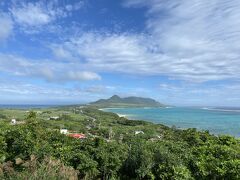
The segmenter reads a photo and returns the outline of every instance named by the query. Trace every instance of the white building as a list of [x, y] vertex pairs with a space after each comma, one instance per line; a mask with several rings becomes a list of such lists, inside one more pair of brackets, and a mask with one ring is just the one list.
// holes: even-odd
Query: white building
[[12, 119], [11, 122], [11, 124], [16, 124], [16, 119]]
[[145, 134], [144, 133], [143, 131], [135, 131], [135, 135], [141, 134]]
[[54, 116], [49, 118], [51, 119], [49, 120], [58, 120], [59, 118], [59, 116]]
[[60, 129], [60, 133], [63, 134], [67, 134], [68, 132], [68, 130], [66, 129]]

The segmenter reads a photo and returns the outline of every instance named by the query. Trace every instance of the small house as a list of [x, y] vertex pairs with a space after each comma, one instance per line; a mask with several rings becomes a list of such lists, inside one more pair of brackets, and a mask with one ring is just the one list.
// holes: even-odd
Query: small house
[[144, 133], [143, 131], [135, 131], [135, 135], [141, 134], [145, 134]]
[[58, 120], [59, 118], [59, 116], [54, 116], [49, 118], [51, 119], [49, 120]]
[[86, 135], [81, 133], [76, 133], [74, 134], [70, 134], [67, 136], [72, 137], [78, 139], [85, 139], [86, 137]]
[[67, 134], [68, 132], [68, 130], [66, 129], [60, 129], [60, 133], [63, 134]]
[[16, 119], [12, 119], [11, 122], [11, 124], [15, 125], [16, 123]]

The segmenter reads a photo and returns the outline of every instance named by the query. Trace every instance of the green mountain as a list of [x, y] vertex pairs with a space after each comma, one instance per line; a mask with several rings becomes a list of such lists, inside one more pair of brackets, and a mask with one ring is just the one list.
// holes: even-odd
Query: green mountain
[[162, 104], [153, 99], [149, 98], [135, 97], [134, 96], [130, 97], [122, 98], [116, 95], [115, 95], [108, 99], [101, 99], [95, 102], [89, 104], [92, 106], [99, 107], [104, 107], [162, 107], [166, 106]]

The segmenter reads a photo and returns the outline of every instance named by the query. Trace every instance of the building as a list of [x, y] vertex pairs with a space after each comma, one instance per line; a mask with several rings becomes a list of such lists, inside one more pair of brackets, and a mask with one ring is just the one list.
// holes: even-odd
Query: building
[[144, 133], [143, 131], [135, 131], [135, 135], [141, 134], [145, 134]]
[[11, 122], [11, 124], [15, 125], [16, 123], [16, 119], [12, 119]]
[[59, 118], [59, 116], [54, 116], [49, 118], [51, 120], [58, 120]]
[[63, 134], [68, 134], [68, 130], [66, 129], [60, 129], [60, 133]]
[[86, 135], [81, 133], [75, 133], [73, 134], [68, 134], [69, 137], [72, 137], [78, 139], [85, 139], [86, 137]]
[[153, 137], [148, 140], [149, 141], [153, 142], [162, 140], [163, 136], [162, 135], [158, 135], [154, 137]]

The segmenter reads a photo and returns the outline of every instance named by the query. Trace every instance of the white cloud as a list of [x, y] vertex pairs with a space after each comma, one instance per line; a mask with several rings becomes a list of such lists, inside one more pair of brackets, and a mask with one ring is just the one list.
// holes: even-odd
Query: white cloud
[[[54, 44], [49, 46], [58, 60], [60, 59], [64, 60], [65, 64], [62, 61], [50, 63], [50, 67], [45, 63], [44, 70], [36, 70], [36, 74], [42, 73], [51, 80], [57, 69], [62, 69], [67, 68], [68, 72], [73, 68], [73, 73], [66, 73], [68, 77], [74, 79], [80, 76], [86, 76], [86, 74], [78, 75], [78, 69], [85, 72], [91, 71], [98, 72], [118, 72], [134, 74], [151, 75], [164, 75], [176, 79], [200, 82], [212, 80], [231, 79], [239, 79], [240, 75], [240, 57], [239, 53], [240, 47], [239, 43], [240, 39], [240, 2], [236, 0], [229, 1], [225, 0], [220, 2], [216, 0], [207, 3], [201, 0], [188, 1], [182, 0], [172, 0], [168, 1], [164, 0], [151, 0], [147, 1], [141, 0], [129, 0], [124, 2], [127, 7], [136, 7], [143, 6], [147, 7], [146, 17], [147, 19], [145, 33], [134, 33], [88, 32], [73, 37], [62, 43]], [[45, 5], [40, 3], [24, 3], [13, 6], [12, 13], [17, 22], [31, 26], [46, 25], [60, 17], [64, 17], [66, 12], [81, 8], [83, 4], [65, 4], [62, 9], [51, 4]], [[22, 74], [19, 70], [15, 74]], [[100, 79], [96, 75], [94, 79]], [[44, 66], [41, 62], [39, 66]]]
[[233, 82], [206, 84], [198, 84], [188, 83], [184, 82], [186, 83], [177, 83], [179, 84], [171, 83], [163, 83], [158, 86], [157, 91], [160, 95], [160, 99], [161, 99], [167, 103], [178, 105], [191, 105], [204, 106], [202, 105], [209, 106], [240, 106], [239, 102], [240, 94], [239, 95], [240, 87], [239, 82]]
[[12, 19], [5, 14], [1, 14], [0, 12], [0, 26], [1, 24], [0, 33], [0, 41], [6, 40], [11, 34], [13, 29], [13, 24]]
[[84, 71], [78, 72], [80, 71], [71, 71], [67, 73], [67, 78], [71, 79], [72, 80], [101, 80], [101, 77], [97, 74], [93, 72]]
[[53, 84], [49, 85], [49, 83], [35, 84], [28, 83], [23, 81], [19, 82], [16, 80], [10, 81], [0, 79], [0, 96], [2, 104], [33, 104], [70, 104], [74, 103], [78, 104], [83, 103], [95, 101], [103, 96], [108, 97], [113, 94], [108, 90], [111, 89], [107, 86], [102, 86], [68, 87], [63, 87], [62, 84]]
[[239, 53], [240, 47], [239, 43], [240, 39], [240, 2], [236, 0], [229, 1], [225, 0], [221, 1], [215, 0], [211, 1], [193, 0], [195, 1], [175, 0], [166, 1], [152, 0], [147, 1], [141, 0], [127, 0], [125, 5], [131, 7], [146, 6], [148, 9], [148, 18], [146, 25], [150, 34], [154, 37], [154, 41], [158, 46], [160, 51], [164, 54], [169, 57], [167, 64], [169, 64], [168, 70], [170, 75], [177, 78], [189, 79], [210, 80], [214, 80], [230, 78], [239, 78], [240, 57]]
[[206, 2], [201, 0], [190, 1], [180, 0], [179, 1], [173, 0], [167, 1], [151, 0], [147, 1], [141, 0], [128, 0], [125, 5], [129, 7], [147, 6], [147, 10], [146, 33], [141, 34], [125, 33], [108, 33], [96, 32], [84, 33], [80, 36], [76, 36], [69, 40], [59, 46], [81, 62], [84, 61], [83, 65], [87, 68], [103, 72], [105, 71], [149, 75], [164, 75], [176, 79], [200, 82], [212, 80], [231, 79], [239, 79], [240, 75], [240, 56], [239, 52], [240, 48], [240, 2], [236, 0], [230, 1], [224, 0], [220, 2], [216, 0], [210, 2]]
[[23, 1], [13, 1], [9, 10], [14, 20], [20, 29], [26, 33], [31, 34], [42, 32], [52, 32], [56, 33], [56, 31], [58, 31], [63, 28], [61, 25], [61, 21], [62, 19], [67, 17], [72, 16], [72, 13], [77, 11], [84, 7], [85, 3], [82, 1], [80, 1], [76, 3], [71, 3], [66, 5], [66, 1], [37, 1], [33, 2]]
[[68, 60], [73, 59], [72, 54], [66, 50], [62, 47], [57, 45], [51, 45], [50, 47], [55, 57], [60, 58], [58, 59]]
[[85, 3], [84, 1], [79, 1], [79, 2], [71, 4], [67, 4], [65, 7], [66, 10], [69, 11], [76, 11], [84, 7]]
[[86, 91], [92, 93], [102, 93], [106, 90], [104, 86], [92, 86], [87, 88], [86, 87]]
[[49, 85], [35, 85], [26, 83], [22, 83], [14, 82], [14, 84], [7, 82], [4, 83], [0, 83], [0, 89], [1, 103], [8, 104], [66, 104], [75, 102], [76, 103], [82, 103], [83, 101], [84, 100], [80, 97], [82, 96], [86, 96], [87, 94], [86, 93], [79, 90], [75, 90], [70, 88], [56, 87], [49, 87]]
[[[239, 69], [240, 65], [239, 56], [237, 52], [227, 52], [222, 50], [216, 53], [215, 50], [207, 49], [203, 47], [196, 48], [195, 53], [193, 48], [188, 51], [183, 50], [178, 52], [173, 48], [171, 51], [163, 53], [163, 49], [168, 46], [165, 44], [161, 44], [156, 37], [144, 34], [139, 35], [129, 34], [118, 34], [86, 33], [79, 37], [74, 37], [70, 40], [60, 45], [59, 48], [62, 49], [76, 59], [78, 59], [80, 64], [86, 68], [102, 72], [121, 72], [133, 74], [152, 75], [165, 75], [174, 78], [201, 82], [211, 80], [217, 80], [231, 78], [239, 78], [240, 73]], [[185, 46], [178, 46], [184, 48], [191, 48], [185, 44]]]
[[34, 3], [22, 3], [21, 6], [13, 7], [11, 10], [13, 16], [16, 21], [17, 22], [22, 25], [37, 26], [44, 25], [50, 23], [55, 17], [54, 18], [55, 13], [52, 11], [47, 11], [49, 10], [42, 5], [43, 4], [38, 3], [32, 4]]
[[67, 4], [69, 5], [66, 5], [66, 10], [68, 11], [72, 11], [73, 7], [71, 4]]
[[81, 81], [97, 80], [101, 80], [101, 76], [96, 73], [82, 69], [80, 65], [78, 64], [67, 64], [62, 62], [52, 61], [47, 59], [45, 60], [31, 60], [11, 55], [0, 54], [0, 72], [4, 72], [12, 75], [19, 76], [34, 77], [44, 79], [48, 81], [58, 82]]

